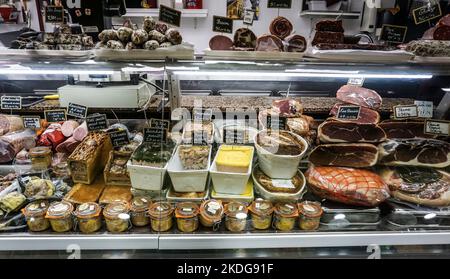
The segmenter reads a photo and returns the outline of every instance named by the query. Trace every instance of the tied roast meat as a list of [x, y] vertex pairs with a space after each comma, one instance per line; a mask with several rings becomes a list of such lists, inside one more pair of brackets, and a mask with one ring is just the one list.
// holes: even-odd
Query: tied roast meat
[[250, 29], [246, 28], [240, 28], [235, 32], [234, 37], [234, 46], [238, 48], [255, 48], [256, 46], [256, 42], [257, 38], [256, 36]]
[[[358, 119], [352, 120], [354, 119], [348, 119], [342, 120], [344, 119], [339, 119], [339, 121], [352, 122], [358, 123], [361, 124], [377, 124], [380, 120], [380, 116], [378, 112], [374, 110], [361, 106], [359, 115]], [[330, 110], [330, 115], [333, 115], [335, 120], [338, 119], [335, 117], [337, 117], [339, 110], [341, 106], [347, 106], [349, 105], [337, 104], [332, 108], [331, 112]]]
[[306, 173], [309, 189], [316, 195], [323, 198], [350, 205], [374, 207], [385, 200], [390, 197], [389, 188], [379, 175], [369, 171], [361, 169], [334, 167], [323, 167], [311, 166]]
[[382, 104], [382, 99], [380, 95], [376, 91], [361, 87], [352, 85], [343, 85], [337, 92], [337, 99], [344, 102], [365, 107], [367, 108], [376, 110], [380, 108]]
[[302, 36], [295, 34], [293, 34], [285, 38], [285, 42], [284, 51], [289, 52], [303, 52], [305, 51], [307, 47], [307, 43], [306, 39]]
[[317, 166], [330, 166], [351, 167], [358, 168], [371, 167], [377, 164], [378, 156], [378, 151], [377, 147], [371, 144], [363, 144], [328, 144], [317, 146], [312, 152], [309, 157], [310, 162]]
[[379, 163], [383, 165], [398, 166], [406, 165], [407, 166], [419, 166], [428, 167], [445, 168], [450, 166], [450, 143], [438, 140], [430, 139], [398, 139], [396, 140], [390, 140], [379, 145]]
[[291, 34], [293, 29], [293, 25], [292, 24], [287, 18], [279, 16], [272, 21], [269, 28], [271, 34], [281, 39], [285, 38]]
[[426, 206], [434, 207], [449, 206], [450, 204], [450, 174], [444, 171], [438, 170], [432, 168], [412, 167], [406, 167], [385, 168], [380, 171], [380, 175], [390, 188], [392, 196], [400, 200]]
[[324, 121], [318, 128], [318, 136], [319, 140], [323, 143], [368, 143], [375, 143], [382, 142], [386, 140], [386, 135], [384, 131], [377, 125], [371, 124], [361, 124], [349, 122], [331, 121]]

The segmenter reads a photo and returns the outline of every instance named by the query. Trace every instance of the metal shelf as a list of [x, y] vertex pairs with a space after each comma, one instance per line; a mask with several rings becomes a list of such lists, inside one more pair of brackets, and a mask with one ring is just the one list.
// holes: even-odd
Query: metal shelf
[[304, 17], [313, 18], [327, 18], [338, 17], [344, 19], [358, 19], [360, 16], [360, 12], [342, 12], [336, 11], [338, 12], [322, 11], [302, 11], [301, 13], [300, 11], [300, 16]]
[[[126, 14], [122, 16], [125, 17], [142, 17], [147, 16], [158, 17], [159, 15], [159, 9], [149, 9], [131, 8], [127, 8]], [[183, 10], [179, 10], [182, 12], [181, 17], [184, 18], [206, 18], [208, 14], [208, 10], [206, 9], [181, 9]]]

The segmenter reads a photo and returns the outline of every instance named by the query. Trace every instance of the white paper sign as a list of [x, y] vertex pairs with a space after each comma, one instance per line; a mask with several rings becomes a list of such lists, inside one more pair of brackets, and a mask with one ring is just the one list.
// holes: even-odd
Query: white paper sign
[[291, 180], [287, 180], [275, 179], [277, 180], [272, 180], [272, 183], [274, 187], [279, 188], [291, 189], [295, 189], [295, 185], [293, 184]]
[[360, 86], [362, 87], [364, 83], [364, 77], [352, 77], [351, 79], [350, 77], [347, 84], [349, 85]]
[[423, 118], [432, 118], [433, 116], [433, 102], [427, 101], [416, 101], [413, 103], [417, 106], [418, 110], [418, 117]]
[[423, 131], [427, 134], [438, 135], [445, 136], [449, 136], [450, 134], [450, 121], [432, 120], [426, 120], [425, 125], [425, 131]]
[[243, 23], [247, 25], [253, 25], [254, 18], [255, 14], [255, 11], [251, 10], [245, 10], [244, 12]]
[[415, 105], [401, 105], [397, 106], [394, 106], [394, 117], [397, 118], [414, 118], [418, 117], [418, 107]]

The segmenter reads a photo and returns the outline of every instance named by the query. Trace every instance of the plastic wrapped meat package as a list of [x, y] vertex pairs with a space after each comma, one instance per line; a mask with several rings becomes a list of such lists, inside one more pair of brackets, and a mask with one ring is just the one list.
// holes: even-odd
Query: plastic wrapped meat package
[[24, 149], [29, 149], [35, 146], [35, 132], [29, 129], [27, 129], [22, 131], [14, 132], [4, 135], [0, 137], [0, 163], [4, 163], [12, 161], [15, 157], [17, 153]]

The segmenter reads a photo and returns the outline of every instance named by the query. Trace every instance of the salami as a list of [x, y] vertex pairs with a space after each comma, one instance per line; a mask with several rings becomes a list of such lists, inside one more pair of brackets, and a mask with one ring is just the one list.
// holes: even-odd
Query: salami
[[439, 26], [434, 30], [433, 35], [433, 39], [436, 40], [446, 40], [444, 41], [450, 40], [450, 26], [444, 25], [440, 26]]
[[273, 35], [264, 35], [260, 37], [259, 37], [256, 42], [256, 51], [279, 52], [283, 51], [283, 42], [277, 37]]
[[234, 37], [234, 46], [240, 48], [255, 48], [256, 46], [256, 42], [257, 38], [256, 36], [250, 29], [246, 28], [240, 28], [235, 32]]
[[293, 27], [292, 23], [286, 18], [285, 17], [281, 17], [279, 16], [272, 21], [269, 28], [272, 35], [276, 36], [281, 39], [283, 39], [290, 35], [292, 33]]
[[233, 46], [233, 41], [229, 38], [226, 36], [221, 35], [217, 35], [213, 37], [212, 37], [209, 42], [209, 46], [211, 50], [232, 50]]
[[307, 43], [305, 38], [302, 36], [295, 34], [293, 34], [285, 38], [285, 45], [284, 50], [287, 52], [303, 52], [305, 51], [307, 47]]
[[335, 32], [344, 33], [344, 30], [342, 25], [342, 21], [340, 20], [335, 21], [331, 20], [322, 20], [316, 24], [316, 31], [331, 32]]

